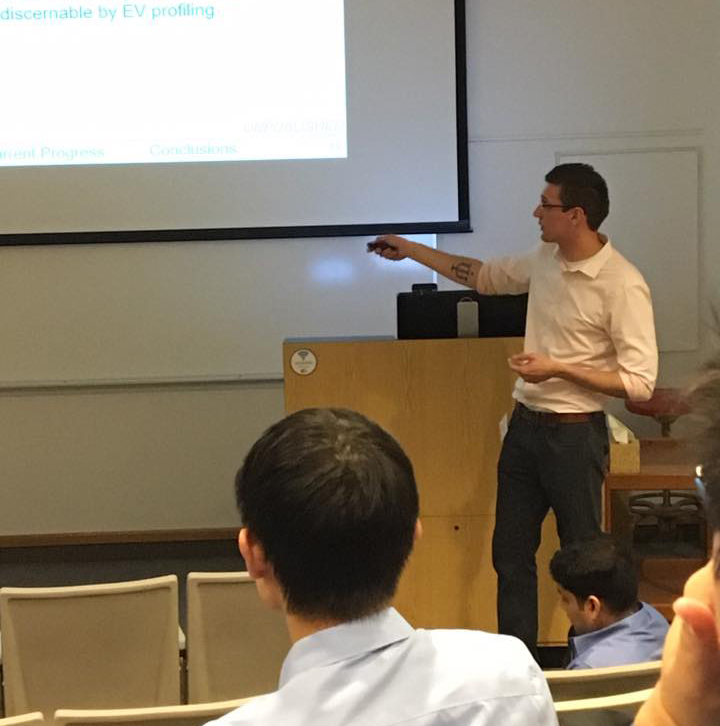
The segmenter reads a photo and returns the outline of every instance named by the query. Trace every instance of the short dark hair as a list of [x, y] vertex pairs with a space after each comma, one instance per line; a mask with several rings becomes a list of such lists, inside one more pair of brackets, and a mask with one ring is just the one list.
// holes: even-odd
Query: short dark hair
[[386, 606], [395, 593], [400, 575], [412, 548], [419, 509], [418, 494], [411, 462], [395, 439], [374, 422], [351, 410], [313, 408], [295, 412], [269, 428], [251, 449], [236, 477], [236, 496], [243, 523], [263, 547], [284, 594], [288, 612], [316, 619], [353, 620], [372, 614]]
[[565, 208], [580, 207], [585, 213], [589, 228], [594, 231], [598, 229], [609, 213], [609, 198], [607, 185], [604, 179], [591, 165], [583, 163], [566, 163], [554, 167], [545, 177], [546, 182], [560, 186], [560, 200]]
[[690, 399], [694, 417], [698, 418], [701, 428], [696, 442], [706, 490], [706, 509], [709, 521], [714, 531], [720, 531], [720, 354], [717, 354], [702, 367], [700, 375], [690, 395]]
[[632, 557], [629, 551], [608, 535], [602, 535], [593, 539], [574, 542], [563, 547], [555, 553], [550, 563], [550, 571], [555, 582], [574, 595], [580, 604], [593, 594], [614, 614], [624, 613], [638, 601], [638, 588], [637, 577]]

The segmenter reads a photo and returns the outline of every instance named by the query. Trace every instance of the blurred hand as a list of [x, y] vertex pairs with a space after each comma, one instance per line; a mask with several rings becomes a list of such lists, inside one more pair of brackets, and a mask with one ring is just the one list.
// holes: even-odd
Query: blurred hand
[[404, 259], [409, 256], [410, 248], [413, 243], [409, 240], [403, 237], [396, 235], [389, 234], [379, 236], [372, 242], [367, 242], [367, 251], [372, 252], [387, 259], [397, 261]]
[[717, 609], [720, 602], [720, 585], [714, 575], [713, 560], [692, 575], [686, 584], [683, 597], [674, 603], [675, 617], [667, 637], [663, 653], [661, 677], [647, 703], [643, 705], [635, 721], [636, 726], [707, 726], [720, 723], [720, 614]]
[[560, 364], [552, 358], [541, 354], [533, 353], [520, 353], [512, 356], [508, 359], [509, 367], [516, 372], [526, 381], [532, 383], [538, 383], [558, 375], [560, 371]]

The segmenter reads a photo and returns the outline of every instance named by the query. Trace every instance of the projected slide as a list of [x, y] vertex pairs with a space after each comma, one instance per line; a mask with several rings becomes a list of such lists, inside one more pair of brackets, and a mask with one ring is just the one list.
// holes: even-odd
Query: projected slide
[[212, 0], [208, 2], [86, 0], [0, 0], [0, 66], [4, 69], [2, 85], [2, 117], [0, 121], [0, 166], [27, 166], [343, 158], [347, 157], [344, 0]]

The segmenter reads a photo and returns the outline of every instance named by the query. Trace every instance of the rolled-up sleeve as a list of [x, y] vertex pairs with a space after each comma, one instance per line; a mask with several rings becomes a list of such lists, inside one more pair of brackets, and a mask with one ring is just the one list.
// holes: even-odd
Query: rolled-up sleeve
[[643, 401], [650, 399], [654, 390], [658, 369], [658, 353], [650, 290], [639, 274], [637, 279], [630, 281], [615, 293], [610, 302], [610, 335], [616, 350], [619, 373], [628, 398], [632, 400]]
[[505, 294], [522, 294], [528, 292], [533, 259], [537, 253], [533, 252], [528, 254], [518, 256], [494, 258], [484, 262], [477, 275], [476, 289], [479, 293], [488, 295]]

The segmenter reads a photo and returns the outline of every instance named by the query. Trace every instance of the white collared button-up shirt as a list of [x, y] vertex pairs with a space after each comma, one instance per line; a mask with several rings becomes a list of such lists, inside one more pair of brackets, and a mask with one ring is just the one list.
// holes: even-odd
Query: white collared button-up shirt
[[283, 664], [278, 691], [258, 698], [214, 722], [214, 726], [557, 726], [557, 720], [546, 681], [525, 646], [516, 638], [467, 630], [414, 630], [394, 609], [389, 608], [374, 616], [323, 630], [295, 642]]
[[[658, 356], [650, 291], [640, 272], [607, 242], [593, 257], [572, 263], [563, 258], [556, 244], [544, 243], [528, 255], [492, 259], [484, 263], [478, 274], [476, 288], [482, 294], [529, 294], [524, 351], [544, 354], [563, 363], [584, 365], [600, 370], [617, 370], [630, 399], [647, 400], [652, 394], [657, 376]], [[517, 400], [531, 408], [556, 412], [589, 412], [602, 410], [608, 397], [557, 377], [534, 385], [519, 378], [513, 395]]]

